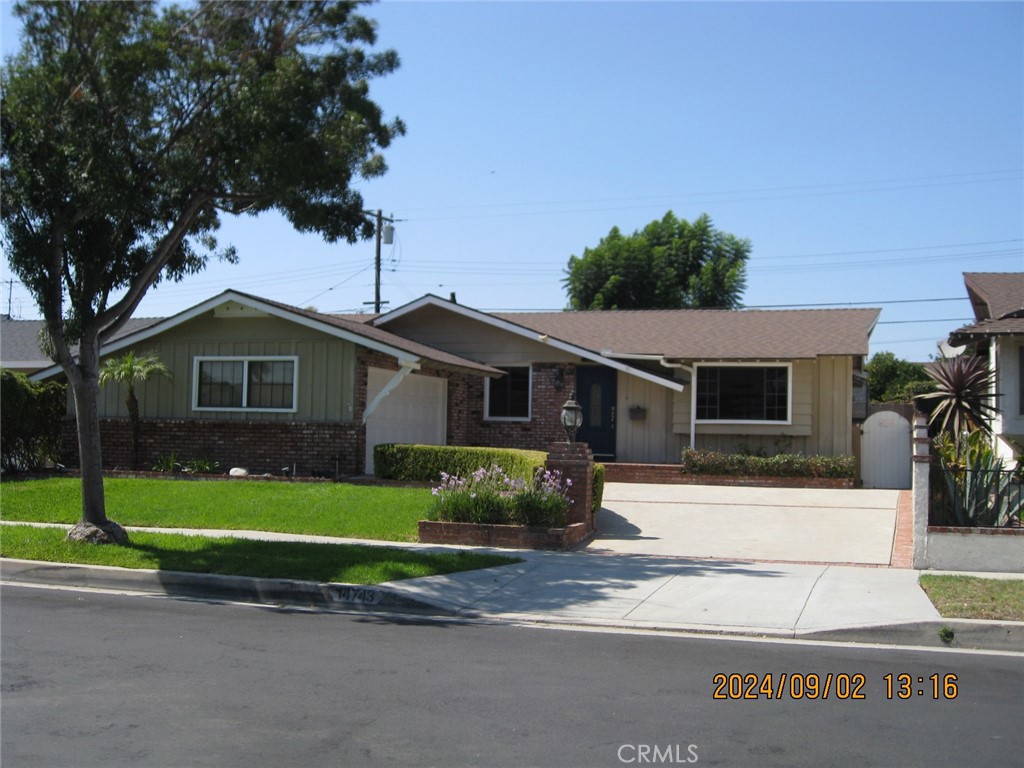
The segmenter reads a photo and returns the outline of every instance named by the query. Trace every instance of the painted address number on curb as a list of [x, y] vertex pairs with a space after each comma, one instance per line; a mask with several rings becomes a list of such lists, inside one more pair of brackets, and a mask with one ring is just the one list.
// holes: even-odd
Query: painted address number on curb
[[356, 603], [366, 605], [376, 605], [380, 604], [382, 597], [380, 590], [357, 587], [349, 587], [336, 587], [331, 590], [330, 596], [334, 602], [351, 603]]

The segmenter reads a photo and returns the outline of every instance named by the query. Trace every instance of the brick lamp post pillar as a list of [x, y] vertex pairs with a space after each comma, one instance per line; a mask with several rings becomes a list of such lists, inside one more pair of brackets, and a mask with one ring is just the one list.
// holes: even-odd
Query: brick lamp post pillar
[[585, 524], [587, 532], [592, 532], [595, 528], [594, 516], [592, 508], [593, 492], [593, 456], [587, 444], [579, 442], [558, 442], [550, 444], [546, 466], [547, 470], [557, 470], [563, 479], [572, 481], [567, 494], [572, 504], [567, 514], [567, 525], [578, 523]]

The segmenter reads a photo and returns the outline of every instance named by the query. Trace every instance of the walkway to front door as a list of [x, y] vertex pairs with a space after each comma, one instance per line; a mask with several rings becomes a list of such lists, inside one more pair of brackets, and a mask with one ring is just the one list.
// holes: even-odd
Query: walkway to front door
[[722, 558], [746, 560], [889, 565], [893, 552], [899, 490], [854, 490], [796, 489], [609, 483], [605, 488], [603, 507], [597, 516], [597, 536], [586, 549], [592, 551], [702, 558]]

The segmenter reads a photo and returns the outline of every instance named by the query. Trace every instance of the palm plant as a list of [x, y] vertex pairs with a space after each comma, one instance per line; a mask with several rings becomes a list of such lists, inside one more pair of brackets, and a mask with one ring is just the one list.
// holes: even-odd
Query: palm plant
[[141, 426], [138, 401], [135, 392], [135, 385], [142, 383], [156, 374], [171, 378], [170, 372], [154, 350], [136, 355], [132, 350], [120, 357], [107, 359], [101, 368], [99, 376], [99, 384], [104, 385], [111, 382], [125, 385], [127, 389], [126, 404], [128, 412], [132, 440], [131, 459], [131, 469], [137, 469]]
[[999, 395], [993, 392], [995, 377], [983, 358], [975, 356], [960, 356], [926, 365], [926, 373], [936, 382], [936, 390], [916, 397], [922, 401], [934, 401], [929, 423], [933, 426], [938, 422], [940, 432], [949, 432], [955, 437], [978, 429], [988, 436], [992, 433], [991, 418], [1000, 412], [993, 402]]

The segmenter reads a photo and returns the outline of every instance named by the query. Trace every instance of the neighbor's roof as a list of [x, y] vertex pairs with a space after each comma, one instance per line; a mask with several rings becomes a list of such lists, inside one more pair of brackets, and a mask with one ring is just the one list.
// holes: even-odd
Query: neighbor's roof
[[659, 355], [672, 360], [813, 358], [822, 355], [868, 355], [869, 337], [882, 310], [870, 309], [745, 310], [632, 310], [541, 313], [494, 313], [497, 317], [578, 346], [612, 355]]
[[964, 281], [973, 306], [977, 322], [957, 329], [950, 334], [950, 341], [955, 345], [996, 336], [1024, 336], [1024, 273], [1013, 273], [964, 273]]
[[996, 320], [1019, 313], [1024, 309], [1024, 271], [1015, 273], [964, 273], [964, 281], [978, 321], [989, 320]]
[[[36, 370], [52, 366], [53, 362], [41, 349], [39, 343], [39, 335], [45, 324], [44, 320], [14, 320], [4, 315], [0, 320], [0, 367], [23, 370], [32, 369]], [[130, 318], [114, 337], [114, 340], [159, 322], [162, 318]]]

